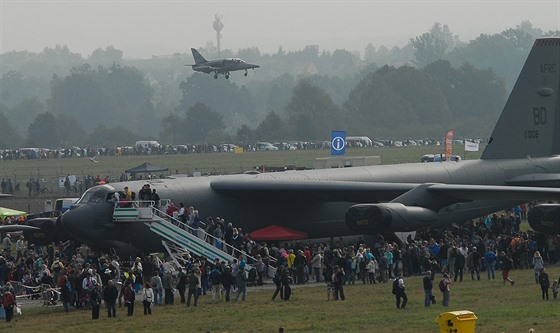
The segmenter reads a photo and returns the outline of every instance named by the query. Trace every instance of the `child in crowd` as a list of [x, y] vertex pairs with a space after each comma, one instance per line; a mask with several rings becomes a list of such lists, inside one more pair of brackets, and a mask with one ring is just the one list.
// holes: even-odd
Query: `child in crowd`
[[553, 295], [553, 299], [556, 301], [558, 299], [558, 295], [559, 287], [558, 280], [554, 280], [551, 288], [552, 290]]

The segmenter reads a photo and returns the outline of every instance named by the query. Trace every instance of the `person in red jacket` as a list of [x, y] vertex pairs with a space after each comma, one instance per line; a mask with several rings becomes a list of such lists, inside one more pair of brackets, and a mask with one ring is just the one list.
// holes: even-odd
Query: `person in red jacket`
[[6, 286], [7, 287], [4, 287], [1, 299], [2, 301], [2, 305], [5, 310], [5, 316], [6, 322], [10, 322], [13, 316], [14, 310], [14, 308], [17, 306], [14, 294], [10, 291], [10, 288]]

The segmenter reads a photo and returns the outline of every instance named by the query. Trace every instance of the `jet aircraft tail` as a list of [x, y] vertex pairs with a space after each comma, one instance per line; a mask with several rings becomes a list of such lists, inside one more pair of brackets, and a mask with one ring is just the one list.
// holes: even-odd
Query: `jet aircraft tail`
[[514, 87], [508, 99], [481, 158], [486, 159], [510, 159], [530, 157], [540, 157], [560, 154], [560, 38], [542, 38], [536, 40]]
[[206, 63], [207, 61], [195, 48], [191, 48], [191, 50], [193, 57], [195, 61], [195, 64], [198, 65]]

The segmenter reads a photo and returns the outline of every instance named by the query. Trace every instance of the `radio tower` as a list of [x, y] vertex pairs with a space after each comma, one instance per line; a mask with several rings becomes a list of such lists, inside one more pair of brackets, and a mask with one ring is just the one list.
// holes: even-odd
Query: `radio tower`
[[217, 47], [218, 57], [220, 54], [221, 49], [220, 47], [221, 35], [221, 31], [223, 28], [223, 24], [221, 20], [222, 20], [223, 16], [218, 14], [215, 15], [215, 20], [213, 24], [213, 27], [216, 32], [217, 43]]

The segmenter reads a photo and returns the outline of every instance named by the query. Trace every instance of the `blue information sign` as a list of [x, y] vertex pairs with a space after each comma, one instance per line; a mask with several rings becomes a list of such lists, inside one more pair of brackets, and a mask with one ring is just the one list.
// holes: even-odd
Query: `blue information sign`
[[345, 153], [346, 141], [346, 132], [344, 131], [331, 131], [331, 155], [344, 155]]

